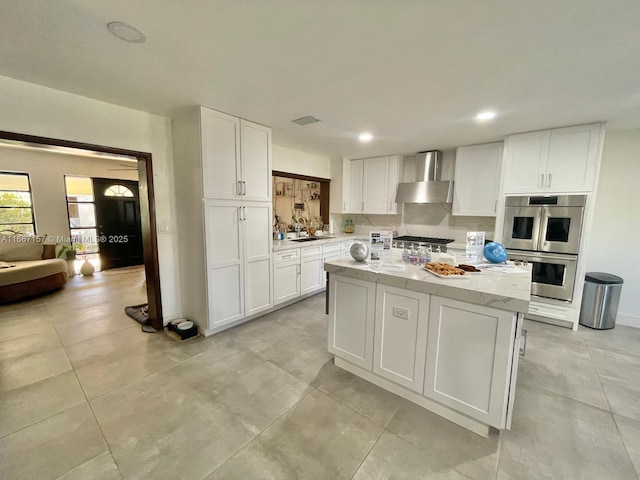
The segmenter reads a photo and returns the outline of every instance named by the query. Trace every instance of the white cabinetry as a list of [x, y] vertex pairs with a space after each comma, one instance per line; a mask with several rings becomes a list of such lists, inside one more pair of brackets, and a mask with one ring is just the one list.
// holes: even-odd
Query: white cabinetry
[[459, 147], [456, 152], [454, 191], [454, 196], [452, 210], [452, 215], [469, 216], [496, 216], [499, 192], [503, 150], [503, 142], [489, 144]]
[[318, 246], [313, 246], [301, 248], [301, 294], [304, 295], [322, 289], [324, 286], [324, 273], [322, 251], [322, 245], [316, 245]]
[[364, 368], [371, 371], [373, 363], [373, 343], [376, 288], [375, 283], [350, 278], [337, 275], [331, 275], [329, 285], [330, 290], [328, 350], [338, 356], [357, 366]]
[[219, 112], [200, 107], [200, 120], [202, 144], [203, 188], [204, 198], [233, 199], [243, 198], [247, 200], [270, 201], [271, 197], [271, 157], [271, 129], [260, 125]]
[[602, 144], [602, 139], [604, 130], [602, 124], [591, 124], [513, 135], [507, 138], [505, 146], [504, 186], [503, 190], [505, 194], [589, 192], [593, 190]]
[[376, 299], [373, 372], [421, 394], [423, 389], [429, 314], [429, 295], [383, 285], [378, 285]]
[[504, 428], [508, 403], [508, 388], [511, 378], [517, 314], [458, 301], [431, 296], [424, 395], [484, 423], [499, 428]]
[[274, 304], [276, 305], [298, 297], [300, 296], [300, 249], [292, 249], [274, 254]]
[[273, 306], [272, 272], [271, 133], [269, 128], [203, 107], [199, 107], [173, 120], [172, 124], [175, 161], [180, 166], [175, 173], [178, 230], [183, 233], [178, 238], [179, 244], [183, 315], [195, 321], [206, 335], [221, 331]]
[[342, 180], [343, 184], [342, 191], [343, 199], [341, 213], [388, 214], [397, 214], [397, 206], [395, 198], [401, 165], [400, 156], [386, 156], [373, 158], [354, 160], [343, 159]]

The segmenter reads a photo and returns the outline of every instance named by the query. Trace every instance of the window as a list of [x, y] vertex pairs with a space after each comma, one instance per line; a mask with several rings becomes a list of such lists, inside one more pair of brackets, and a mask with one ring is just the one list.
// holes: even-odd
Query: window
[[25, 173], [16, 173], [0, 172], [0, 232], [5, 233], [12, 232], [30, 234], [36, 233], [29, 176]]
[[91, 178], [83, 177], [65, 176], [65, 182], [68, 210], [69, 224], [72, 241], [75, 248], [85, 253], [94, 253], [98, 252], [95, 210], [93, 186]]
[[133, 192], [128, 188], [122, 185], [116, 184], [109, 187], [105, 190], [104, 196], [129, 197], [134, 197]]

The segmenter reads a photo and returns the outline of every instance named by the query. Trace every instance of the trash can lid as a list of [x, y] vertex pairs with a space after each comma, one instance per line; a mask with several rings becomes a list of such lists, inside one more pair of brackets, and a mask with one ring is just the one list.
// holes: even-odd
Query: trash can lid
[[601, 284], [623, 284], [623, 278], [608, 273], [598, 272], [590, 272], [585, 274], [585, 281]]

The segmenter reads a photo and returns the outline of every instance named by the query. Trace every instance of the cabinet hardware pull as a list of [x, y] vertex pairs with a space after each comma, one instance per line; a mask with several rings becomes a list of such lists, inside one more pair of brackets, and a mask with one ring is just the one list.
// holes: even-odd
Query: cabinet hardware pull
[[246, 181], [242, 181], [242, 195], [246, 195]]
[[344, 214], [346, 211], [346, 202], [343, 201], [343, 207], [342, 209]]
[[552, 180], [552, 175], [550, 172], [548, 175], [547, 188], [551, 188]]
[[236, 184], [236, 195], [242, 195], [242, 183], [241, 181], [237, 181]]
[[544, 186], [544, 174], [540, 174], [540, 177], [538, 185], [539, 188], [543, 188]]
[[494, 203], [494, 213], [497, 213], [497, 199]]
[[288, 254], [290, 255], [282, 256], [282, 259], [287, 259], [292, 257], [292, 254]]
[[243, 208], [243, 220], [246, 221], [247, 219], [247, 208], [246, 206], [241, 208]]
[[237, 207], [238, 209], [238, 221], [242, 221], [242, 207]]
[[521, 339], [523, 339], [519, 350], [519, 354], [520, 356], [525, 357], [526, 353], [526, 349], [527, 343], [528, 333], [526, 329], [522, 329], [521, 332]]
[[366, 211], [365, 210], [365, 203], [363, 200], [362, 205], [362, 212]]

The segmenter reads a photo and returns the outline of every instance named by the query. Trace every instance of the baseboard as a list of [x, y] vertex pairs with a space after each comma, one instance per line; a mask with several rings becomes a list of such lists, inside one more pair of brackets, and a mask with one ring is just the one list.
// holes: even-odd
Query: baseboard
[[640, 315], [625, 314], [618, 312], [616, 319], [616, 324], [621, 325], [629, 326], [631, 327], [640, 328]]

